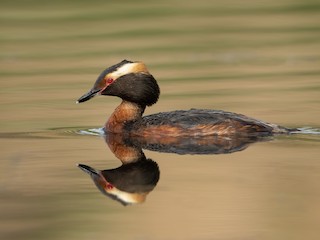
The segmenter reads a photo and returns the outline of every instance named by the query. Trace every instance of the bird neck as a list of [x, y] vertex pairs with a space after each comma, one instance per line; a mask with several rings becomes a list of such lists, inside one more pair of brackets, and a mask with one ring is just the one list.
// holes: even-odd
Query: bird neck
[[131, 144], [129, 139], [129, 142], [127, 142], [127, 138], [124, 135], [126, 134], [114, 134], [111, 133], [104, 135], [105, 140], [108, 146], [113, 153], [122, 163], [123, 164], [127, 164], [140, 161], [146, 160], [146, 158], [140, 146]]
[[123, 100], [119, 106], [117, 107], [108, 120], [105, 127], [107, 132], [118, 133], [119, 133], [123, 132], [125, 125], [130, 122], [134, 122], [140, 119], [142, 119], [141, 118], [146, 106], [143, 106], [139, 104]]

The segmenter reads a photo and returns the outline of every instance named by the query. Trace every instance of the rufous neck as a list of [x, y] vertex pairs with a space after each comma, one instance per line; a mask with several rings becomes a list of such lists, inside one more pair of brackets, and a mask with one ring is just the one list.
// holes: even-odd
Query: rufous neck
[[108, 120], [105, 127], [106, 127], [106, 131], [114, 133], [121, 133], [126, 123], [136, 121], [140, 119], [145, 109], [145, 106], [142, 106], [136, 103], [130, 102], [123, 100], [119, 106], [117, 107]]
[[119, 160], [124, 164], [132, 163], [135, 162], [146, 159], [141, 147], [135, 146], [132, 145], [125, 142], [125, 138], [124, 134], [115, 134], [109, 133], [104, 136], [107, 144], [110, 149]]

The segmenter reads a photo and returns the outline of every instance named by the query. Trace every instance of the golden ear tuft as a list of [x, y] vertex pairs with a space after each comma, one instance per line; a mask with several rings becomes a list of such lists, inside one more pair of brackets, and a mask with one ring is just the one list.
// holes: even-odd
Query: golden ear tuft
[[130, 63], [132, 62], [128, 63], [127, 63], [118, 68], [117, 70], [109, 74], [108, 74], [110, 78], [116, 79], [127, 74], [134, 73], [144, 73], [149, 74], [148, 70], [146, 66], [143, 62], [136, 62]]
[[134, 64], [133, 62], [132, 71], [132, 72], [137, 73], [141, 72], [144, 73], [149, 73], [149, 72], [146, 66], [143, 62], [135, 62]]

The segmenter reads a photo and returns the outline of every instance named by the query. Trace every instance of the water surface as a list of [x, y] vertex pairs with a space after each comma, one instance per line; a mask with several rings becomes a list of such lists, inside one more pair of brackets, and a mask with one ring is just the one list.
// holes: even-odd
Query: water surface
[[175, 154], [144, 150], [145, 155], [157, 163], [160, 171], [160, 178], [155, 187], [147, 196], [145, 203], [126, 207], [100, 193], [88, 176], [78, 169], [77, 164], [82, 163], [98, 169], [111, 169], [121, 166], [121, 162], [110, 150], [103, 137], [79, 134], [79, 130], [101, 127], [121, 100], [110, 97], [100, 97], [77, 106], [74, 101], [90, 88], [98, 75], [104, 68], [125, 59], [145, 61], [161, 87], [161, 97], [156, 105], [146, 110], [146, 114], [177, 109], [204, 108], [232, 111], [289, 127], [310, 127], [319, 130], [320, 108], [320, 59], [319, 4], [313, 1], [268, 1], [264, 3], [248, 0], [239, 5], [237, 1], [220, 2], [216, 1], [179, 2], [163, 1], [156, 3], [144, 1], [122, 3], [98, 1], [81, 1], [77, 4], [60, 1], [46, 3], [35, 1], [2, 1], [0, 10], [1, 20], [0, 87], [1, 91], [0, 120], [1, 161], [0, 196], [0, 235], [2, 239], [88, 239], [99, 238], [118, 239], [318, 239], [320, 216], [320, 138], [316, 135], [305, 134], [284, 136], [252, 144], [243, 150], [228, 154]]

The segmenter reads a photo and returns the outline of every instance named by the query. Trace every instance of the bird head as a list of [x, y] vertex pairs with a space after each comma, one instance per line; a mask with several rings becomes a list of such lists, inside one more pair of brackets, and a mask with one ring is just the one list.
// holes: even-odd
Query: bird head
[[157, 163], [150, 159], [146, 159], [143, 156], [142, 160], [136, 162], [125, 164], [115, 169], [97, 170], [89, 166], [82, 164], [78, 164], [78, 167], [83, 171], [90, 175], [96, 186], [103, 194], [110, 198], [119, 202], [124, 205], [134, 204], [141, 203], [145, 201], [147, 196], [155, 187], [159, 179], [160, 173]]
[[117, 96], [127, 101], [133, 102], [139, 104], [143, 106], [149, 106], [157, 102], [160, 94], [160, 90], [158, 85], [156, 81], [153, 76], [149, 72], [145, 64], [141, 62], [135, 62], [124, 60], [119, 63], [112, 66], [106, 69], [100, 74], [91, 90], [79, 98], [77, 102], [78, 103], [84, 102], [88, 100], [97, 95], [102, 95]]

